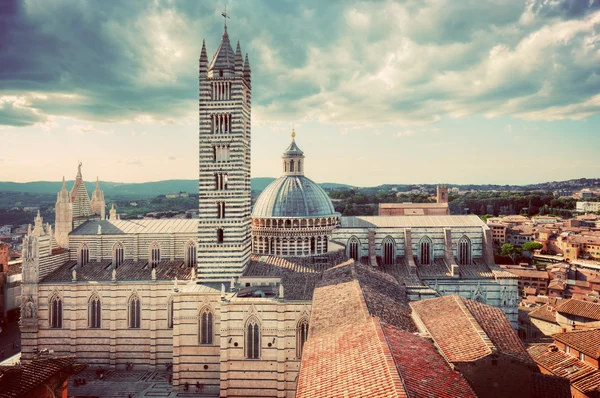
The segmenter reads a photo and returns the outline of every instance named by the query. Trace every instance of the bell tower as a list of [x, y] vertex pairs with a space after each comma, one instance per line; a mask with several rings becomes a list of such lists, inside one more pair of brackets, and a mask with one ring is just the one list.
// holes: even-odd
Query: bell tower
[[224, 32], [218, 47], [209, 65], [204, 41], [199, 62], [199, 206], [198, 255], [198, 280], [203, 283], [227, 282], [243, 273], [249, 261], [251, 250], [251, 199], [250, 176], [251, 126], [251, 72], [247, 54], [244, 62], [239, 41], [234, 54], [225, 23]]

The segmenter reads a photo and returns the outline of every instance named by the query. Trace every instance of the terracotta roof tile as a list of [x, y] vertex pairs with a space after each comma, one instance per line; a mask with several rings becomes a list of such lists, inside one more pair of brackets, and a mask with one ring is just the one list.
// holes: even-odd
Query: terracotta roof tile
[[59, 372], [65, 374], [65, 379], [69, 375], [77, 374], [86, 368], [87, 365], [75, 363], [75, 357], [57, 357], [59, 358], [37, 359], [20, 367], [13, 366], [9, 367], [0, 367], [0, 398], [29, 397], [34, 389]]
[[585, 393], [592, 391], [597, 391], [600, 386], [600, 371], [597, 369], [560, 350], [552, 344], [535, 344], [529, 347], [528, 351], [539, 366], [551, 372], [556, 376], [567, 378], [570, 382], [572, 386]]
[[527, 364], [534, 364], [503, 312], [497, 308], [460, 297], [456, 295], [452, 295], [410, 303], [414, 314], [423, 324], [439, 348], [450, 362], [467, 362], [474, 361], [488, 355], [495, 351], [511, 356]]
[[555, 340], [568, 345], [573, 348], [593, 358], [598, 359], [600, 358], [600, 329], [595, 329], [591, 330], [577, 330], [569, 332], [554, 334], [553, 337]]
[[599, 320], [600, 322], [600, 303], [596, 303], [579, 300], [571, 299], [560, 305], [556, 308], [557, 312], [564, 313], [590, 319]]
[[545, 374], [537, 373], [532, 374], [532, 391], [531, 398], [572, 398], [569, 380], [565, 378]]
[[556, 323], [556, 312], [554, 308], [548, 306], [545, 305], [533, 310], [529, 313], [529, 317], [542, 320], [547, 322]]
[[427, 339], [405, 331], [391, 325], [383, 324], [383, 330], [398, 370], [404, 381], [409, 397], [415, 397], [432, 398], [436, 397], [445, 398], [452, 398], [477, 397], [464, 377], [458, 372], [451, 369], [432, 343]]

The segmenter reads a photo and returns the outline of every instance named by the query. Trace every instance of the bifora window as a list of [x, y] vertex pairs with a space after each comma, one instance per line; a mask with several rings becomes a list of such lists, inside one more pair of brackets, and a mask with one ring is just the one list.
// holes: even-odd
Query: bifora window
[[174, 320], [174, 312], [173, 297], [170, 297], [168, 301], [167, 308], [167, 323], [168, 328], [173, 328]]
[[141, 306], [139, 298], [137, 295], [132, 295], [129, 301], [129, 306], [128, 311], [129, 315], [129, 328], [140, 328], [141, 320]]
[[255, 318], [251, 318], [247, 323], [246, 330], [246, 357], [249, 359], [258, 359], [260, 356], [260, 324]]
[[113, 260], [115, 267], [119, 266], [123, 263], [124, 259], [124, 251], [122, 243], [119, 242], [115, 244], [115, 245], [113, 253]]
[[388, 236], [383, 240], [382, 245], [382, 256], [383, 262], [385, 265], [394, 264], [395, 262], [395, 244], [394, 239]]
[[185, 262], [187, 267], [195, 267], [197, 264], [197, 252], [196, 247], [194, 243], [190, 241], [187, 245], [186, 247], [185, 256]]
[[62, 299], [58, 296], [54, 296], [50, 302], [50, 328], [62, 328]]
[[297, 346], [296, 344], [297, 352], [297, 358], [301, 358], [302, 354], [303, 346], [307, 339], [308, 331], [308, 319], [302, 318], [298, 323], [296, 334], [297, 334]]
[[101, 303], [99, 298], [96, 294], [90, 297], [88, 304], [88, 326], [91, 328], [101, 328]]
[[80, 249], [80, 265], [86, 265], [89, 261], [89, 250], [87, 244], [83, 243]]
[[153, 268], [158, 265], [161, 259], [161, 257], [160, 246], [155, 242], [151, 244], [150, 249], [150, 264]]
[[213, 315], [212, 311], [208, 308], [204, 308], [200, 313], [199, 326], [199, 343], [207, 345], [213, 344]]
[[458, 257], [459, 265], [466, 265], [470, 264], [471, 260], [471, 243], [468, 237], [464, 236], [458, 241]]
[[358, 260], [359, 258], [359, 243], [357, 238], [355, 237], [354, 237], [350, 239], [349, 244], [349, 257], [355, 259], [353, 260]]
[[432, 261], [432, 257], [431, 253], [432, 249], [432, 242], [430, 238], [426, 236], [421, 239], [419, 246], [420, 246], [419, 258], [421, 266], [422, 265], [430, 265]]

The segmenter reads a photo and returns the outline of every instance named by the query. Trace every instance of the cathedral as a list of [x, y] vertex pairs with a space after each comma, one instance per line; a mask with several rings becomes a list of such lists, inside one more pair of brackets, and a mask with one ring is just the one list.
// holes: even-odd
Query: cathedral
[[[515, 329], [517, 325], [517, 280], [494, 264], [490, 230], [477, 216], [427, 215], [392, 215], [344, 217], [337, 213], [324, 189], [304, 175], [305, 155], [296, 142], [295, 131], [282, 157], [282, 176], [268, 185], [252, 207], [250, 182], [251, 170], [251, 69], [247, 53], [244, 58], [239, 42], [233, 51], [226, 25], [221, 41], [210, 63], [204, 41], [199, 60], [199, 215], [198, 219], [120, 220], [113, 205], [106, 215], [107, 204], [98, 182], [90, 197], [83, 183], [81, 162], [72, 188], [68, 190], [65, 181], [57, 197], [54, 229], [38, 216], [23, 243], [22, 331], [22, 359], [26, 362], [42, 349], [52, 349], [56, 355], [72, 355], [93, 367], [155, 369], [173, 363], [173, 390], [181, 390], [184, 384], [201, 382], [209, 392], [222, 396], [295, 396], [305, 343], [309, 335], [314, 292], [328, 271], [340, 266], [368, 278], [382, 278], [396, 300], [416, 301], [440, 296], [457, 295], [502, 309]], [[373, 283], [374, 291], [383, 287]]]

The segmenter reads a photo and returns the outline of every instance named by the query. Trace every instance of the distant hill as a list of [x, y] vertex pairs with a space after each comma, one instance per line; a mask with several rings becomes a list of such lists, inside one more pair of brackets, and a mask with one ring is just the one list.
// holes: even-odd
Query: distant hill
[[[193, 194], [198, 191], [198, 180], [165, 180], [163, 181], [136, 183], [121, 183], [100, 181], [101, 187], [107, 196], [115, 198], [122, 197], [130, 197], [139, 198], [150, 197], [183, 191]], [[479, 190], [496, 190], [500, 191], [515, 190], [523, 191], [528, 190], [545, 190], [550, 191], [565, 188], [575, 191], [584, 188], [600, 187], [600, 179], [589, 179], [583, 178], [565, 181], [540, 183], [520, 186], [516, 185], [447, 184], [462, 190], [474, 189]], [[24, 183], [6, 182], [0, 182], [0, 192], [19, 192], [35, 194], [55, 194], [60, 191], [62, 182], [37, 181]], [[386, 184], [368, 189], [375, 190], [389, 190], [394, 188], [401, 192], [421, 186], [427, 189], [435, 189], [435, 184]], [[259, 192], [265, 189], [276, 178], [268, 177], [258, 177], [251, 180], [252, 191]], [[333, 183], [320, 183], [323, 188], [329, 190], [350, 188], [350, 185]], [[95, 182], [84, 182], [89, 193], [95, 188]], [[67, 181], [67, 188], [71, 189], [73, 181]]]

